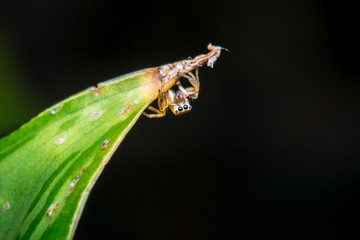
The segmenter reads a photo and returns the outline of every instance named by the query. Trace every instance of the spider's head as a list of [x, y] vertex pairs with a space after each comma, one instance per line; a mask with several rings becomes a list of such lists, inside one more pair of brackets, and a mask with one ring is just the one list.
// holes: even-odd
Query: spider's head
[[169, 106], [171, 110], [176, 116], [181, 115], [185, 113], [188, 113], [192, 108], [187, 97], [183, 97], [181, 94], [177, 94], [175, 97], [174, 102], [169, 104]]

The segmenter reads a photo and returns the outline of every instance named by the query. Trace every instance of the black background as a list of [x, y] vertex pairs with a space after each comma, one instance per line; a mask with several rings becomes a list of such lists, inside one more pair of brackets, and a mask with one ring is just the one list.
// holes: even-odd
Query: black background
[[[360, 169], [359, 62], [360, 48], [358, 7], [345, 1], [232, 1], [162, 1], [142, 3], [138, 1], [67, 0], [57, 1], [34, 1], [0, 2], [0, 35], [18, 66], [18, 74], [25, 76], [21, 86], [34, 97], [25, 101], [34, 102], [29, 111], [21, 115], [14, 109], [6, 114], [18, 114], [24, 123], [47, 107], [75, 93], [104, 80], [143, 68], [156, 66], [204, 53], [209, 42], [228, 48], [231, 53], [223, 52], [214, 69], [200, 68], [201, 89], [199, 99], [192, 103], [193, 109], [190, 114], [176, 117], [169, 112], [163, 119], [140, 118], [123, 142], [106, 168], [92, 191], [75, 235], [75, 239], [260, 239], [268, 238], [285, 239], [359, 239]], [[6, 86], [1, 86], [1, 91], [6, 91]]]

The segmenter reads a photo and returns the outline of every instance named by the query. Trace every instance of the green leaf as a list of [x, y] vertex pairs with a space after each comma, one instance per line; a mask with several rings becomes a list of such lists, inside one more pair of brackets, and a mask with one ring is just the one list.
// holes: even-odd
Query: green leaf
[[[149, 104], [160, 96], [163, 109], [160, 115], [165, 114], [166, 107], [165, 102], [174, 105], [182, 103], [189, 96], [196, 95], [199, 86], [198, 77], [190, 72], [196, 70], [205, 63], [212, 68], [223, 48], [208, 44], [209, 53], [194, 58], [136, 72], [101, 83], [82, 92], [78, 93], [46, 110], [16, 131], [10, 135], [0, 140], [0, 205], [2, 209], [0, 213], [0, 239], [72, 239], [86, 200], [94, 184], [112, 155], [127, 133]], [[164, 97], [176, 83], [179, 89], [176, 96], [170, 97], [166, 102]], [[182, 77], [188, 79], [193, 87], [183, 88], [180, 81]]]
[[0, 207], [0, 239], [71, 239], [90, 191], [96, 180], [120, 143], [144, 110], [153, 100], [157, 98], [159, 87], [158, 71], [147, 69], [126, 75], [100, 84], [77, 94], [61, 102], [46, 110], [16, 131], [10, 135], [0, 140]]

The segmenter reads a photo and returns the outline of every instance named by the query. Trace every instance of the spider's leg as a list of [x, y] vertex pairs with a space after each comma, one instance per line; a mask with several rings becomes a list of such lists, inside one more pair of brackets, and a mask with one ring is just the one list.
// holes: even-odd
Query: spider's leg
[[187, 93], [190, 98], [195, 99], [198, 97], [198, 93], [200, 88], [200, 83], [198, 73], [198, 68], [196, 68], [195, 72], [195, 76], [193, 73], [189, 72], [188, 73], [183, 75], [183, 77], [187, 78], [192, 86], [193, 87], [187, 87], [186, 90]]
[[176, 83], [178, 87], [178, 88], [182, 93], [182, 94], [185, 98], [189, 96], [190, 94], [182, 85], [180, 82], [180, 81]]
[[151, 106], [150, 105], [147, 109], [154, 112], [155, 113], [148, 114], [150, 113], [143, 112], [142, 114], [149, 118], [160, 118], [165, 116], [166, 112], [167, 111], [163, 111], [163, 112]]
[[159, 109], [157, 109], [149, 105], [147, 109], [155, 113], [150, 114], [145, 112], [142, 114], [149, 118], [157, 118], [164, 117], [166, 113], [166, 110], [168, 106], [168, 99], [167, 94], [164, 90], [164, 86], [162, 81], [161, 84], [161, 86], [159, 91], [158, 100], [158, 105]]

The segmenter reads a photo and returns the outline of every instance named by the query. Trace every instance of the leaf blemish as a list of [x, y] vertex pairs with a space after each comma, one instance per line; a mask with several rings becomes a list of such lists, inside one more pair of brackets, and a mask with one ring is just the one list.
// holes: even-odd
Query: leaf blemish
[[110, 138], [107, 138], [102, 144], [100, 147], [100, 150], [103, 150], [107, 148], [109, 144], [110, 140]]
[[138, 104], [143, 98], [143, 96], [140, 96], [136, 98], [133, 102], [133, 104]]
[[54, 211], [58, 209], [59, 205], [59, 202], [55, 203], [54, 203], [50, 205], [50, 206], [47, 210], [45, 216], [48, 217], [49, 217], [49, 221], [53, 220], [52, 219], [51, 215], [52, 215]]
[[94, 86], [90, 87], [90, 91], [94, 92], [95, 97], [96, 96], [98, 96], [102, 93], [100, 91], [101, 87], [98, 83], [98, 86], [96, 87]]
[[117, 113], [117, 115], [120, 115], [125, 114], [129, 112], [131, 110], [132, 106], [131, 104], [127, 104], [127, 106], [122, 107]]
[[68, 198], [70, 196], [74, 189], [78, 181], [83, 173], [87, 170], [88, 166], [85, 166], [79, 174], [77, 174], [70, 184], [68, 189], [66, 193], [65, 194], [65, 198]]
[[94, 121], [98, 119], [99, 117], [100, 119], [100, 116], [104, 113], [101, 111], [95, 111], [97, 112], [93, 112], [88, 119], [88, 121]]
[[64, 136], [60, 137], [55, 140], [55, 145], [59, 146], [60, 145], [66, 141], [67, 137], [65, 134]]
[[8, 211], [10, 208], [10, 203], [11, 202], [7, 201], [2, 205], [2, 209], [4, 213]]
[[57, 113], [63, 108], [64, 104], [62, 104], [64, 103], [60, 104], [57, 106], [56, 106], [50, 110], [50, 114], [55, 115]]
[[83, 174], [81, 173], [77, 175], [76, 176], [72, 181], [70, 184], [68, 189], [66, 193], [65, 194], [65, 198], [68, 198], [70, 196], [74, 189], [76, 185], [76, 184], [81, 176]]

